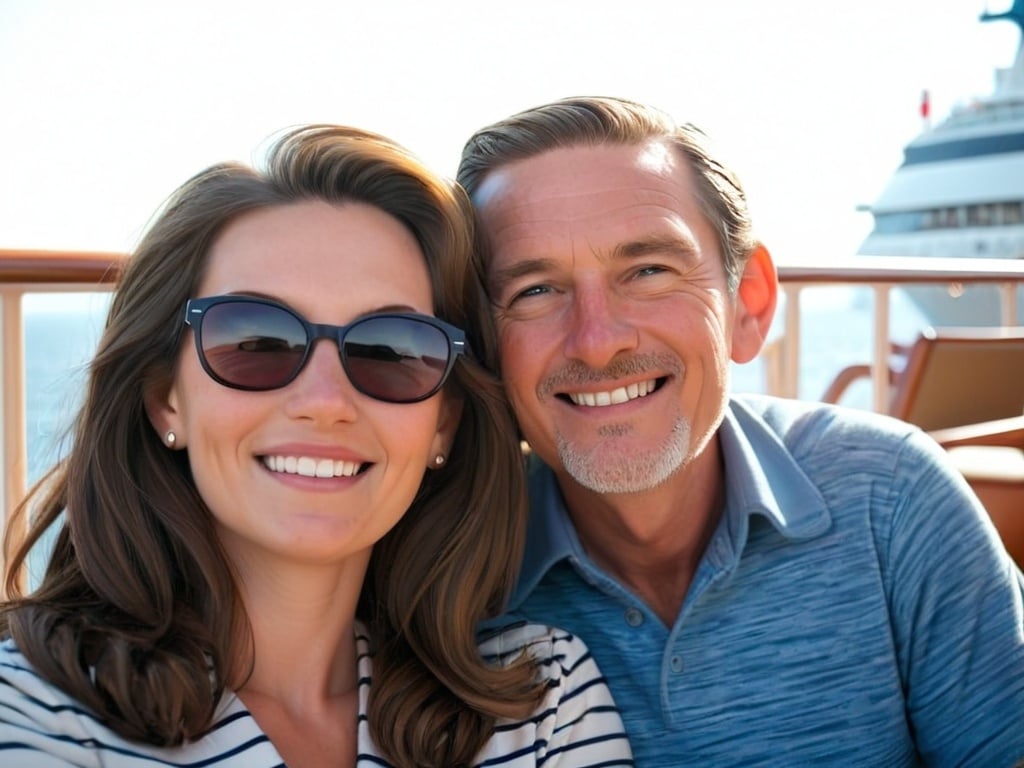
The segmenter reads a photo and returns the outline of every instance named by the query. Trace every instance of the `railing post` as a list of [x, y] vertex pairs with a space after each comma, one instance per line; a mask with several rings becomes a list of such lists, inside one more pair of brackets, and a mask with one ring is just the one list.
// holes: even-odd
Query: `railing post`
[[[2, 406], [0, 410], [0, 426], [2, 430], [3, 490], [3, 509], [0, 516], [5, 530], [10, 513], [24, 497], [26, 489], [25, 481], [27, 465], [23, 326], [22, 313], [22, 290], [6, 288], [0, 291], [0, 338], [2, 367]], [[22, 531], [11, 531], [10, 536], [11, 541], [19, 541]], [[6, 553], [0, 551], [0, 564], [5, 564]]]
[[879, 413], [888, 413], [890, 409], [890, 390], [889, 371], [890, 341], [889, 335], [890, 317], [890, 285], [877, 283], [874, 287], [874, 333], [873, 344], [874, 350], [872, 366], [874, 401], [874, 410]]
[[1017, 325], [1017, 285], [1012, 282], [1008, 282], [999, 285], [1000, 299], [1001, 324], [1005, 326], [1012, 326]]
[[783, 339], [783, 363], [781, 396], [794, 398], [798, 396], [799, 386], [800, 342], [800, 325], [801, 321], [800, 302], [801, 285], [795, 283], [783, 284], [783, 289], [786, 297], [785, 324]]

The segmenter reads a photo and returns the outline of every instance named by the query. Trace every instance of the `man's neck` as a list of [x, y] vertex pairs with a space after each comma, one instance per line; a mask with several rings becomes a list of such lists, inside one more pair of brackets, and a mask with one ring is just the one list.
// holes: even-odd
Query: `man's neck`
[[648, 491], [631, 494], [600, 495], [582, 487], [562, 475], [559, 480], [569, 513], [581, 542], [591, 559], [647, 603], [667, 627], [671, 627], [678, 616], [699, 563], [721, 517], [725, 502], [724, 477], [718, 440], [714, 439], [701, 454], [663, 483]]

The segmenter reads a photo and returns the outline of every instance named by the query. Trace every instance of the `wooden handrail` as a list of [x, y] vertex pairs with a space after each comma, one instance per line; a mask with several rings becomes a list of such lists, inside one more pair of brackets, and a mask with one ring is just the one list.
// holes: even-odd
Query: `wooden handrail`
[[0, 249], [0, 284], [43, 285], [55, 285], [79, 284], [84, 287], [95, 284], [110, 284], [115, 282], [119, 271], [127, 257], [123, 254], [108, 252], [79, 252], [48, 250], [24, 250]]
[[[940, 284], [954, 282], [989, 283], [1024, 282], [1024, 259], [977, 259], [859, 256], [843, 262], [797, 263], [779, 264], [777, 268], [781, 283], [825, 284]], [[117, 273], [126, 259], [126, 254], [111, 252], [81, 252], [52, 250], [0, 249], [0, 283], [42, 284], [97, 283], [109, 284], [116, 281]]]
[[943, 284], [953, 282], [1000, 284], [1008, 282], [1024, 282], [1024, 259], [891, 257], [885, 256], [858, 256], [846, 261], [803, 264], [790, 263], [777, 266], [780, 282], [824, 285], [829, 284], [887, 284], [891, 285], [920, 284]]

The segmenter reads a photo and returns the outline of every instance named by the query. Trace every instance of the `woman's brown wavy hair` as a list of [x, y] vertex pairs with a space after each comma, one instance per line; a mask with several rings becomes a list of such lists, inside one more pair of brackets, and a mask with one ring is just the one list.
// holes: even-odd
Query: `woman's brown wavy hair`
[[[463, 400], [462, 418], [445, 469], [427, 473], [411, 509], [375, 548], [358, 607], [374, 645], [374, 675], [368, 718], [379, 747], [396, 766], [468, 765], [492, 732], [496, 716], [525, 717], [541, 696], [533, 664], [526, 661], [499, 670], [483, 663], [474, 640], [478, 621], [501, 611], [518, 567], [524, 535], [525, 496], [521, 455], [512, 416], [496, 376], [496, 340], [479, 273], [474, 270], [472, 213], [460, 187], [433, 174], [406, 150], [382, 136], [339, 126], [315, 125], [291, 130], [273, 144], [261, 171], [234, 163], [214, 166], [193, 177], [173, 194], [125, 265], [89, 375], [85, 401], [72, 428], [70, 454], [38, 484], [13, 514], [32, 520], [26, 539], [13, 543], [5, 584], [11, 599], [0, 607], [0, 635], [9, 635], [39, 672], [128, 738], [168, 747], [198, 737], [208, 728], [224, 687], [238, 684], [233, 672], [252, 663], [247, 618], [209, 513], [192, 480], [185, 451], [167, 451], [144, 413], [144, 394], [169, 388], [181, 343], [187, 343], [182, 309], [201, 281], [211, 246], [225, 225], [246, 211], [311, 199], [366, 202], [397, 218], [415, 235], [430, 270], [436, 315], [466, 330], [473, 356], [460, 358], [444, 394]], [[19, 590], [19, 576], [30, 551], [52, 524], [60, 529], [40, 585], [28, 595]]]

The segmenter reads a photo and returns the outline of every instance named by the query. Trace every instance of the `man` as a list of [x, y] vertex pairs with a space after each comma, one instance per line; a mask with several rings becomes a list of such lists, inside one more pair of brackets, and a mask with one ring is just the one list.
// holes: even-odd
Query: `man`
[[587, 642], [616, 694], [640, 766], [842, 765], [847, 766], [1009, 766], [1024, 756], [1024, 578], [1008, 558], [983, 510], [934, 442], [914, 428], [877, 415], [762, 397], [729, 398], [728, 361], [747, 362], [759, 353], [775, 309], [778, 285], [771, 257], [754, 237], [741, 184], [710, 152], [702, 133], [647, 107], [617, 99], [580, 98], [537, 107], [481, 130], [466, 145], [458, 174], [480, 214], [485, 277], [498, 325], [503, 380], [533, 456], [529, 550], [510, 610], [575, 631]]

